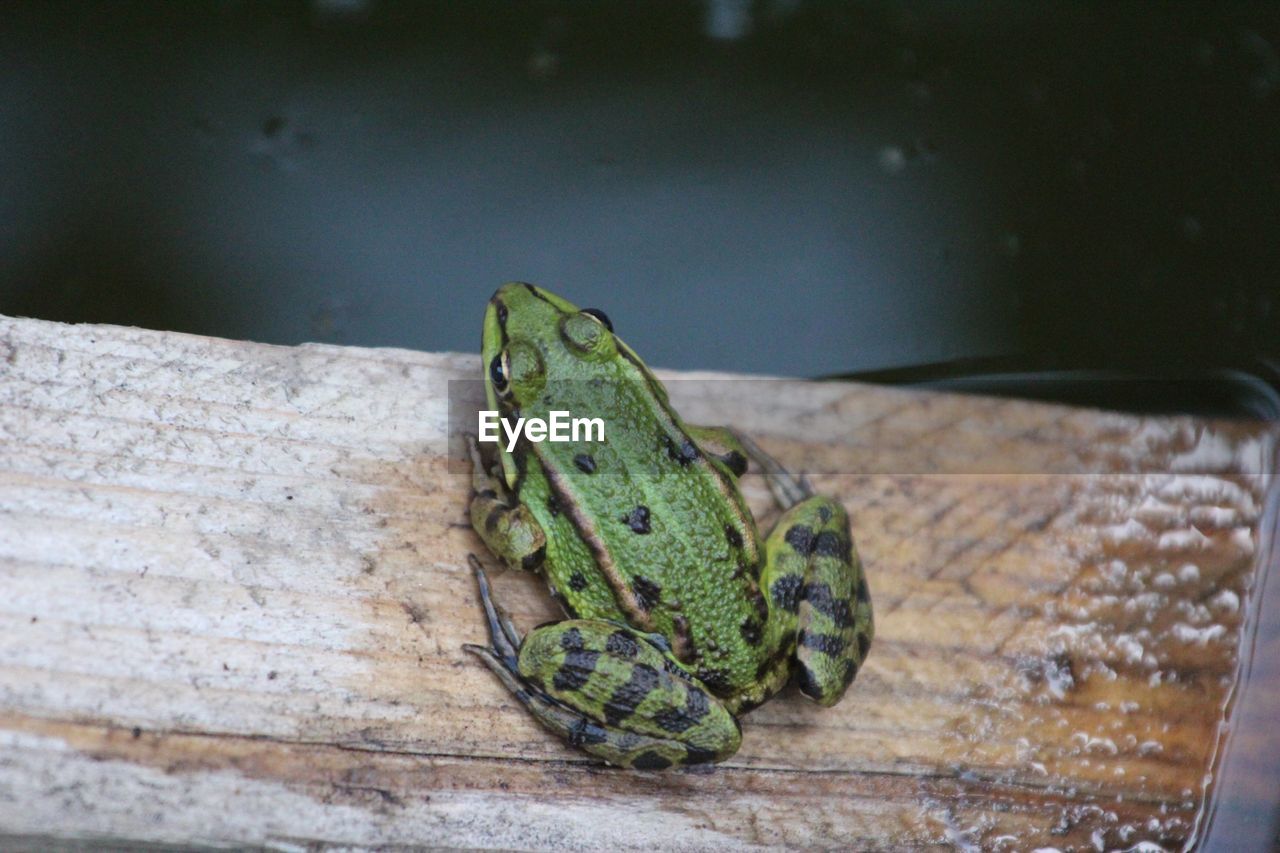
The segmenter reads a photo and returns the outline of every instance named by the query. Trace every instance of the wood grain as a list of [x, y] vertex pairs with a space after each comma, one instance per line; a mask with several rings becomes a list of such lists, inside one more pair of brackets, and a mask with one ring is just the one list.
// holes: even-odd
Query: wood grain
[[[538, 727], [461, 645], [485, 637], [465, 554], [483, 550], [467, 525], [465, 468], [449, 459], [449, 382], [454, 381], [454, 417], [470, 416], [477, 357], [317, 346], [286, 348], [138, 330], [0, 318], [0, 836], [16, 846], [83, 840], [136, 844], [685, 848], [970, 846], [993, 849], [1128, 847], [1145, 841], [1176, 848], [1194, 839], [1234, 687], [1270, 514], [1275, 430], [1262, 424], [1134, 417], [1044, 405], [836, 384], [669, 374], [672, 399], [690, 421], [735, 424], [849, 508], [875, 600], [878, 636], [850, 695], [826, 711], [789, 692], [746, 717], [742, 752], [718, 768], [654, 774], [610, 770], [564, 748]], [[537, 578], [506, 572], [494, 589], [524, 629], [558, 615]], [[748, 477], [744, 490], [765, 524], [775, 514], [759, 479]], [[1256, 781], [1263, 802], [1273, 781]]]

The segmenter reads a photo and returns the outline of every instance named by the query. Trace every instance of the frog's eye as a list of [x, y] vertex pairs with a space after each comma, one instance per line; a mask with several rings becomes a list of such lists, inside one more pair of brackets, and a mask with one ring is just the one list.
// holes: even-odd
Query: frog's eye
[[615, 351], [614, 340], [608, 320], [601, 312], [587, 310], [564, 316], [561, 322], [561, 336], [571, 348], [591, 360], [611, 356]]
[[501, 392], [506, 389], [508, 382], [507, 353], [504, 351], [494, 356], [489, 365], [489, 376], [493, 386], [496, 391]]
[[607, 329], [613, 333], [613, 326], [607, 315], [601, 310], [593, 308], [582, 309], [581, 313], [593, 317], [603, 325]]

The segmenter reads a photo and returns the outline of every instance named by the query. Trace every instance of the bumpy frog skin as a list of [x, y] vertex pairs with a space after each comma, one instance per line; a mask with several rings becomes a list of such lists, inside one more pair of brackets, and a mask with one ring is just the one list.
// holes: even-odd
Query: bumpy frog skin
[[[574, 746], [616, 765], [648, 770], [723, 760], [736, 753], [742, 737], [737, 717], [767, 700], [795, 677], [803, 693], [825, 707], [838, 702], [867, 655], [874, 631], [870, 597], [844, 508], [832, 499], [810, 495], [806, 483], [791, 476], [750, 442], [727, 429], [688, 426], [670, 407], [665, 389], [598, 311], [585, 311], [540, 288], [515, 282], [499, 289], [486, 308], [482, 344], [488, 405], [506, 417], [548, 418], [551, 409], [606, 421], [604, 442], [519, 441], [511, 452], [497, 446], [497, 464], [487, 467], [473, 441], [472, 525], [491, 551], [511, 567], [541, 572], [570, 618], [536, 628], [524, 640], [493, 602], [481, 565], [472, 558], [489, 627], [490, 646], [469, 645], [540, 722]], [[761, 466], [784, 513], [763, 539], [736, 485], [749, 459]]]

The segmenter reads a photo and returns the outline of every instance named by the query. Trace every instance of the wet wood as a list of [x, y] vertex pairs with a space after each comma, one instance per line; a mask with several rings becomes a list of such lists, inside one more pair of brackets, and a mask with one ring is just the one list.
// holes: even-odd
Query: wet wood
[[[1126, 847], [1146, 841], [1176, 848], [1194, 836], [1234, 685], [1257, 567], [1268, 558], [1274, 433], [1262, 425], [1132, 417], [1033, 404], [830, 384], [673, 377], [671, 397], [691, 421], [734, 423], [849, 508], [877, 610], [877, 638], [864, 670], [843, 703], [826, 711], [789, 692], [746, 717], [742, 752], [717, 769], [663, 773], [612, 771], [564, 748], [540, 729], [461, 645], [485, 637], [465, 554], [482, 549], [467, 525], [465, 468], [448, 460], [449, 382], [479, 376], [477, 357], [315, 346], [284, 348], [137, 330], [0, 319], [0, 845], [84, 841], [138, 844], [715, 848], [785, 845], [884, 849], [936, 845], [998, 849]], [[557, 615], [536, 578], [504, 573], [494, 589], [524, 629]], [[766, 524], [773, 511], [760, 481], [747, 478], [748, 498]], [[455, 416], [473, 416], [474, 384], [454, 384]], [[1263, 800], [1274, 780], [1256, 780]]]

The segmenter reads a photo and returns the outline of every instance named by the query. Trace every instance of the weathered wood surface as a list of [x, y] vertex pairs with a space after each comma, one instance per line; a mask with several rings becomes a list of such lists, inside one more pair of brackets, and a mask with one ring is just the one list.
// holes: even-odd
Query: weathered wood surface
[[[672, 381], [672, 398], [691, 421], [735, 423], [850, 509], [878, 611], [871, 658], [845, 701], [826, 711], [788, 693], [746, 717], [742, 752], [715, 770], [654, 773], [610, 771], [566, 749], [541, 730], [461, 645], [485, 637], [465, 556], [482, 548], [466, 525], [466, 477], [445, 462], [446, 382], [479, 374], [475, 356], [313, 346], [284, 348], [137, 330], [0, 319], [0, 842], [39, 847], [52, 839], [187, 844], [652, 847], [976, 845], [988, 849], [1127, 847], [1145, 840], [1176, 848], [1193, 835], [1235, 675], [1248, 598], [1259, 561], [1274, 436], [1263, 425], [1138, 418], [1048, 406], [834, 384]], [[537, 579], [505, 573], [495, 588], [523, 628], [556, 616]], [[759, 479], [745, 485], [761, 517], [773, 512]]]

